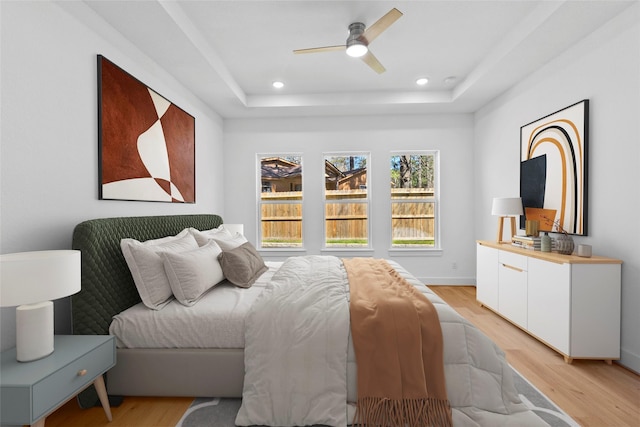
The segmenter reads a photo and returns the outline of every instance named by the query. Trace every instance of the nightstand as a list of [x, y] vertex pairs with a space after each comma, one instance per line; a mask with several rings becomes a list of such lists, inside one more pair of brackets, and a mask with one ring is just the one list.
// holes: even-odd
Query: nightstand
[[0, 385], [0, 424], [28, 424], [33, 426], [44, 427], [46, 416], [93, 383], [109, 421], [112, 419], [104, 381], [102, 375], [116, 364], [116, 354], [115, 337], [106, 335], [56, 335], [54, 339], [54, 353], [44, 358], [30, 362], [17, 362], [16, 357], [16, 348], [1, 352]]

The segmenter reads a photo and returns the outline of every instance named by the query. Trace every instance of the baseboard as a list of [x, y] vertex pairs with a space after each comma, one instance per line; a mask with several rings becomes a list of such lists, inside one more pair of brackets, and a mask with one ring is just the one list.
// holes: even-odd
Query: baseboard
[[640, 356], [622, 348], [621, 349], [621, 358], [617, 363], [623, 366], [627, 369], [634, 372], [640, 376]]
[[418, 280], [430, 286], [446, 285], [447, 286], [467, 286], [471, 285], [475, 286], [476, 282], [475, 277], [418, 277]]

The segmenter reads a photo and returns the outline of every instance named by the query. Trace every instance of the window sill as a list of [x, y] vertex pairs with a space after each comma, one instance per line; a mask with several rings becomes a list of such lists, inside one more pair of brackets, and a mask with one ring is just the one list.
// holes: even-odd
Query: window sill
[[388, 252], [390, 256], [399, 257], [408, 257], [427, 256], [431, 257], [442, 256], [443, 252], [442, 248], [429, 248], [417, 249], [395, 248], [389, 248]]
[[306, 254], [307, 250], [304, 248], [261, 248], [256, 250], [263, 256], [275, 256], [279, 257], [300, 256]]

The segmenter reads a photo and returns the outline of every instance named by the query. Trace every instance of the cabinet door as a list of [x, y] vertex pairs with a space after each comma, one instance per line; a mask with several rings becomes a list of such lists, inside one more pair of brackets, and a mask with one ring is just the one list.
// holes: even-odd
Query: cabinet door
[[498, 309], [501, 314], [514, 323], [527, 330], [527, 257], [503, 251], [499, 251], [499, 270]]
[[481, 245], [477, 245], [476, 287], [476, 292], [477, 300], [484, 305], [498, 311], [498, 250]]
[[528, 266], [528, 330], [535, 336], [566, 355], [570, 355], [570, 341], [571, 295], [570, 291], [571, 271], [571, 264], [561, 264], [530, 258]]
[[616, 359], [620, 357], [621, 264], [577, 264], [572, 266], [571, 277], [571, 355], [578, 357], [590, 357], [610, 359]]

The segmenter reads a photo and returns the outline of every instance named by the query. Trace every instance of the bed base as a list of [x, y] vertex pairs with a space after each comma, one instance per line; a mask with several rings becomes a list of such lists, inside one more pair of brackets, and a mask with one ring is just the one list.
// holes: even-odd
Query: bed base
[[[117, 364], [107, 374], [107, 393], [112, 396], [175, 396], [198, 397], [221, 397], [238, 398], [242, 397], [244, 378], [244, 349], [125, 349], [119, 348], [117, 352]], [[357, 398], [357, 368], [351, 339], [350, 341], [347, 366], [347, 400], [354, 403]]]
[[107, 391], [109, 395], [118, 396], [176, 396], [199, 397], [242, 397], [244, 374], [244, 349], [117, 349], [117, 364], [107, 374]]

